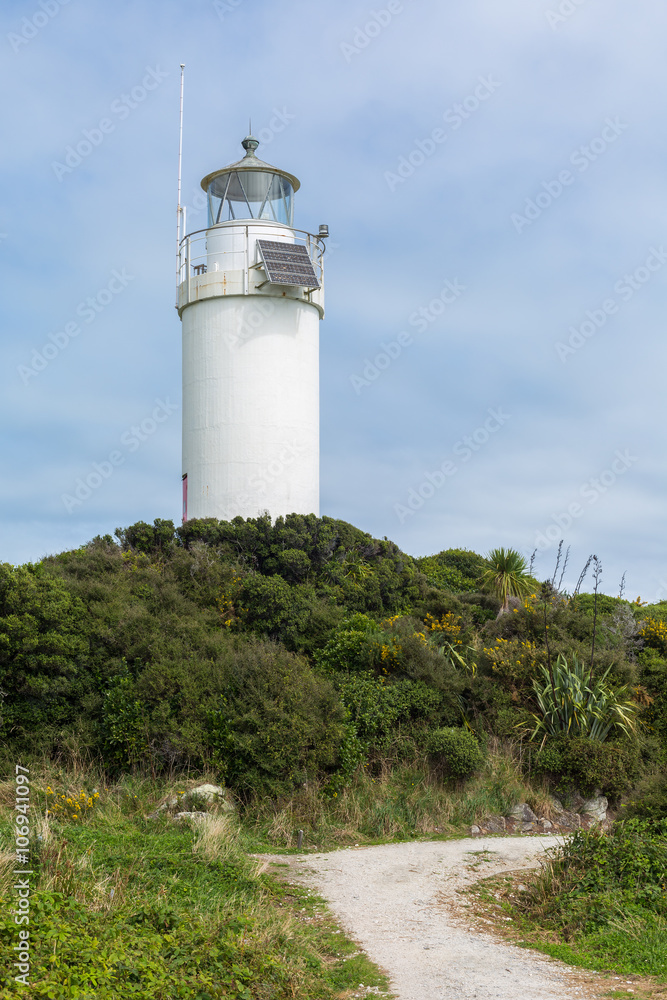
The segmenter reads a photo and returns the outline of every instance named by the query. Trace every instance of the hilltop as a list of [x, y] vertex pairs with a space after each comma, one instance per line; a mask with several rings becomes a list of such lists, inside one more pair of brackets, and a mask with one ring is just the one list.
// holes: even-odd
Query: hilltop
[[[141, 767], [154, 774], [213, 771], [246, 803], [258, 796], [285, 797], [313, 780], [330, 795], [346, 785], [358, 769], [417, 761], [439, 781], [460, 780], [479, 772], [490, 747], [500, 745], [554, 788], [600, 789], [615, 803], [661, 765], [667, 744], [667, 602], [649, 608], [600, 594], [562, 594], [553, 581], [542, 584], [525, 574], [523, 592], [504, 615], [493, 587], [479, 588], [490, 563], [472, 551], [449, 549], [427, 558], [410, 558], [388, 539], [378, 540], [343, 521], [293, 514], [272, 524], [270, 518], [191, 521], [176, 529], [170, 521], [141, 522], [30, 566], [0, 569], [0, 687], [4, 694], [2, 736], [6, 755], [29, 746], [34, 757], [53, 756], [75, 746], [116, 774]], [[610, 710], [608, 731], [580, 752], [587, 730], [545, 723], [545, 705], [536, 687], [564, 659], [566, 671], [585, 664], [589, 683], [603, 686]], [[613, 709], [631, 702], [628, 725]]]

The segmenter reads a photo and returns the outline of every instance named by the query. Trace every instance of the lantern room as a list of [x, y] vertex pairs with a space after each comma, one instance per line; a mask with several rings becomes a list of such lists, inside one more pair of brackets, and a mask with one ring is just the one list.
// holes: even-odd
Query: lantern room
[[259, 144], [258, 140], [250, 135], [243, 140], [242, 145], [246, 152], [241, 160], [206, 176], [200, 184], [208, 196], [209, 227], [230, 221], [255, 219], [273, 222], [293, 227], [293, 196], [301, 184], [296, 177], [257, 158], [255, 152]]

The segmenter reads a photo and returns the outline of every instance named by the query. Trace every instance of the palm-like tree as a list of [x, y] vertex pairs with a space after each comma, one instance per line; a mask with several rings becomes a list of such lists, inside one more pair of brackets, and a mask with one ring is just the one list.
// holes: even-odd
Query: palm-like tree
[[502, 602], [501, 613], [507, 612], [509, 608], [509, 601], [511, 597], [520, 597], [530, 592], [531, 586], [531, 579], [527, 571], [526, 559], [516, 550], [499, 548], [491, 551], [485, 558], [490, 565], [481, 576], [482, 589], [494, 592]]

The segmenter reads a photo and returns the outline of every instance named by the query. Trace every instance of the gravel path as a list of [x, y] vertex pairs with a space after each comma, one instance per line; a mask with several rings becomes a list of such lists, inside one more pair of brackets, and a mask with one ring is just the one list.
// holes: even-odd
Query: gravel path
[[483, 932], [481, 923], [466, 916], [466, 903], [456, 891], [480, 879], [497, 873], [535, 866], [542, 851], [558, 842], [557, 837], [507, 837], [435, 842], [419, 842], [347, 849], [304, 856], [264, 856], [265, 860], [291, 866], [289, 876], [284, 870], [280, 875], [312, 886], [325, 898], [339, 922], [373, 960], [387, 972], [399, 1000], [568, 1000], [600, 997], [601, 983], [595, 988], [594, 975], [578, 971], [531, 951], [509, 945]]

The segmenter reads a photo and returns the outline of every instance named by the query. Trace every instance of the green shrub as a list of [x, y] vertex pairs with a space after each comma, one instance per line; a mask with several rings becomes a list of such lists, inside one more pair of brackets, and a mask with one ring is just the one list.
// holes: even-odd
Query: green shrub
[[152, 526], [141, 521], [125, 529], [118, 528], [115, 533], [123, 549], [131, 549], [148, 555], [160, 553], [169, 549], [172, 545], [175, 535], [175, 529], [172, 521], [157, 518]]
[[630, 801], [623, 806], [624, 815], [631, 817], [638, 817], [655, 820], [667, 820], [667, 774], [663, 767], [659, 772], [643, 777], [633, 792]]
[[484, 754], [474, 734], [468, 728], [456, 728], [449, 727], [434, 730], [427, 736], [426, 747], [434, 766], [446, 776], [455, 779], [465, 779], [470, 777], [481, 769], [484, 763]]
[[637, 819], [615, 823], [608, 832], [595, 827], [585, 831], [578, 830], [561, 845], [551, 851], [548, 864], [531, 880], [527, 891], [522, 894], [521, 910], [539, 916], [542, 923], [565, 931], [569, 937], [576, 930], [589, 932], [612, 923], [618, 914], [642, 910], [662, 916], [667, 916], [667, 897], [663, 888], [667, 882], [667, 821], [653, 823]]
[[339, 671], [353, 672], [370, 670], [379, 665], [381, 658], [379, 642], [379, 628], [375, 622], [365, 614], [357, 613], [341, 623], [322, 649], [315, 651], [313, 658], [316, 664], [324, 671], [328, 673]]
[[438, 693], [425, 684], [404, 679], [391, 682], [366, 674], [351, 677], [340, 683], [339, 688], [342, 700], [354, 725], [358, 737], [370, 747], [380, 746], [388, 736], [395, 735], [397, 724], [423, 720], [432, 720], [440, 715], [442, 700]]
[[236, 655], [224, 666], [225, 689], [217, 707], [209, 713], [209, 745], [213, 751], [215, 764], [229, 785], [244, 795], [253, 792], [282, 794], [310, 779], [334, 770], [337, 766], [339, 748], [346, 734], [345, 713], [339, 697], [328, 679], [315, 674], [303, 658], [257, 643], [252, 647], [246, 644], [237, 646]]
[[472, 551], [461, 549], [449, 549], [432, 556], [418, 558], [417, 563], [418, 567], [427, 577], [429, 581], [439, 586], [458, 593], [477, 590], [477, 580], [487, 567], [486, 560]]
[[295, 649], [298, 645], [298, 636], [307, 630], [309, 613], [308, 604], [299, 588], [292, 587], [279, 575], [265, 576], [253, 574], [245, 578], [241, 587], [239, 602], [243, 609], [241, 619], [246, 628], [275, 640], [283, 642], [288, 648]]
[[112, 681], [104, 697], [101, 728], [103, 753], [106, 761], [116, 768], [122, 768], [127, 765], [132, 766], [146, 760], [149, 748], [146, 736], [147, 722], [141, 702], [136, 697], [134, 682], [126, 670]]
[[650, 700], [642, 717], [643, 723], [651, 730], [667, 745], [667, 658], [655, 649], [648, 647], [640, 652], [638, 656], [640, 667], [640, 682]]
[[3, 712], [5, 734], [22, 746], [48, 750], [48, 742], [53, 733], [72, 724], [79, 713], [81, 700], [94, 689], [94, 679], [88, 667], [89, 642], [86, 609], [82, 602], [71, 594], [62, 580], [50, 578], [40, 565], [15, 567], [0, 564], [0, 688], [6, 695]]
[[543, 748], [534, 755], [533, 762], [538, 773], [548, 774], [562, 790], [576, 790], [585, 795], [593, 793], [594, 789], [599, 789], [614, 802], [631, 789], [641, 772], [641, 746], [636, 736], [602, 742], [585, 737], [560, 734], [548, 739]]

